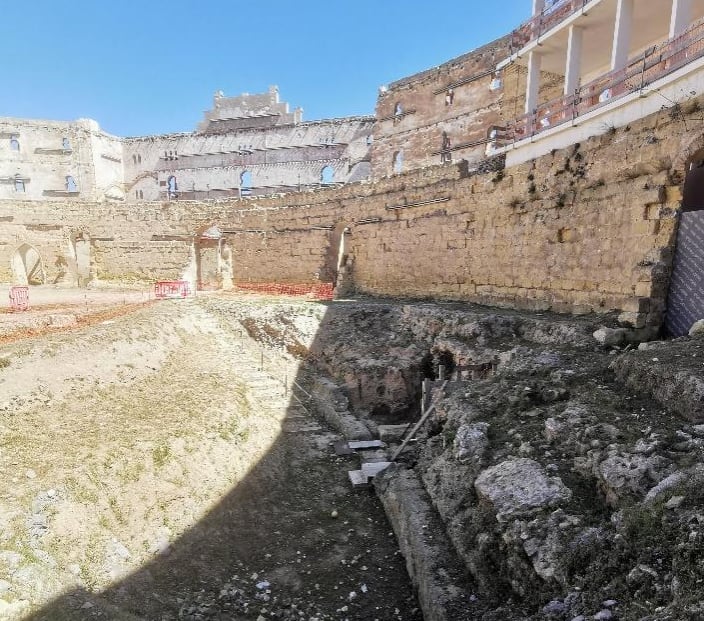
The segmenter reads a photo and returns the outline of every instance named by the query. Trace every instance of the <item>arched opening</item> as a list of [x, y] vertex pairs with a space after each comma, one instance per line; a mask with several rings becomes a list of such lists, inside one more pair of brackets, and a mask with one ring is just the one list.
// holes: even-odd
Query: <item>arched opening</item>
[[395, 104], [394, 111], [394, 116], [401, 116], [403, 113], [403, 108], [402, 103], [398, 102]]
[[177, 193], [178, 187], [176, 178], [174, 175], [170, 175], [167, 181], [167, 193], [169, 199], [177, 198]]
[[20, 147], [19, 136], [15, 135], [12, 135], [10, 139], [10, 147], [12, 151], [20, 152]]
[[251, 195], [252, 181], [252, 176], [250, 171], [246, 170], [240, 174], [240, 196]]
[[77, 184], [73, 176], [69, 175], [65, 177], [65, 184], [67, 192], [72, 193], [74, 193], [78, 191], [77, 186]]
[[321, 173], [321, 183], [326, 184], [330, 184], [334, 182], [334, 170], [331, 166], [327, 165], [322, 168]]
[[84, 287], [90, 282], [91, 278], [90, 268], [91, 252], [90, 240], [85, 233], [78, 233], [72, 240], [72, 247], [76, 268], [76, 284], [80, 287]]
[[403, 150], [398, 150], [400, 151], [395, 152], [393, 156], [393, 172], [397, 174], [402, 172], [403, 168]]
[[15, 175], [14, 182], [15, 191], [20, 193], [24, 193], [26, 191], [24, 179], [21, 178], [18, 173], [18, 175]]
[[65, 151], [72, 151], [70, 141], [68, 137], [63, 137], [62, 142], [62, 149]]
[[45, 280], [45, 272], [43, 262], [39, 253], [34, 247], [25, 243], [18, 247], [12, 256], [11, 265], [13, 276], [13, 280], [16, 284], [23, 285], [35, 285], [44, 284]]

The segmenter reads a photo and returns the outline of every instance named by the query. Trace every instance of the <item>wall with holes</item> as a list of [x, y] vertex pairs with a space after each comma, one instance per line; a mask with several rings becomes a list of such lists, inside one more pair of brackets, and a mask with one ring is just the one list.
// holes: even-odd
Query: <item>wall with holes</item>
[[575, 312], [623, 311], [623, 320], [637, 326], [660, 324], [667, 290], [681, 189], [687, 158], [704, 147], [704, 124], [700, 112], [703, 101], [695, 100], [688, 107], [663, 110], [639, 121], [515, 167], [483, 173], [470, 171], [466, 165], [441, 165], [381, 179], [374, 183], [357, 183], [339, 187], [225, 201], [177, 201], [111, 205], [92, 202], [0, 202], [0, 279], [11, 280], [10, 266], [16, 249], [25, 243], [39, 250], [48, 282], [70, 281], [75, 258], [71, 240], [88, 239], [91, 245], [91, 274], [99, 280], [179, 278], [192, 267], [200, 233], [216, 226], [231, 263], [234, 283], [321, 283], [337, 279], [341, 239], [345, 240], [348, 272], [358, 293], [464, 300], [502, 306]]
[[494, 68], [509, 52], [509, 37], [504, 37], [437, 67], [397, 81], [380, 89], [376, 110], [377, 123], [375, 127], [372, 154], [373, 177], [377, 178], [430, 165], [462, 159], [477, 161], [483, 157], [489, 127], [500, 120], [499, 109], [503, 94], [503, 81], [497, 81]]
[[73, 122], [30, 120], [2, 118], [0, 122], [0, 199], [39, 200], [60, 200], [68, 198], [88, 200], [122, 199], [122, 147], [120, 139], [102, 132], [95, 121], [84, 119]]

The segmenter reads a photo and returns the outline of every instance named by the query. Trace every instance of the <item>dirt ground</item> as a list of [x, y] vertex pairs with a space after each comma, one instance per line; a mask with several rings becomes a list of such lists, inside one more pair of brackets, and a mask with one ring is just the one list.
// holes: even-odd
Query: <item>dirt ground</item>
[[[0, 315], [4, 343], [0, 348], [0, 475], [6, 483], [0, 491], [0, 619], [309, 619], [421, 619], [404, 564], [378, 500], [370, 493], [350, 490], [346, 471], [359, 466], [353, 457], [336, 457], [330, 444], [339, 438], [302, 407], [290, 405], [284, 386], [296, 376], [293, 355], [283, 360], [276, 376], [271, 351], [261, 372], [261, 355], [240, 323], [210, 313], [199, 299], [151, 303], [145, 291], [77, 292], [32, 287], [30, 313]], [[300, 301], [302, 320], [311, 337], [324, 306]], [[45, 322], [46, 315], [75, 318]], [[250, 301], [253, 311], [269, 306]]]

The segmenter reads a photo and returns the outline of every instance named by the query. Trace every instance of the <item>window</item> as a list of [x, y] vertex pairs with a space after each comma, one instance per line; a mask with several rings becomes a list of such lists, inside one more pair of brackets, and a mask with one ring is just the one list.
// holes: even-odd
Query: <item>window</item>
[[450, 106], [453, 104], [454, 100], [454, 92], [453, 88], [449, 88], [446, 93], [445, 98], [445, 104], [446, 106]]
[[10, 147], [12, 151], [20, 151], [19, 135], [12, 135], [10, 139]]
[[135, 198], [138, 199], [139, 199], [139, 193], [136, 189], [135, 191]]
[[442, 164], [449, 163], [452, 161], [452, 155], [450, 151], [451, 147], [451, 140], [446, 130], [442, 132], [442, 140], [441, 153], [440, 155]]
[[71, 151], [71, 146], [69, 138], [65, 137], [63, 137], [62, 142], [62, 149], [65, 151]]
[[139, 199], [143, 199], [143, 192], [141, 189], [139, 192]]
[[393, 158], [393, 173], [401, 173], [403, 168], [403, 151], [401, 150], [394, 153]]
[[495, 91], [501, 89], [503, 85], [501, 76], [501, 72], [496, 71], [490, 85], [490, 89], [491, 91]]
[[66, 190], [69, 192], [77, 192], [77, 185], [75, 180], [72, 175], [71, 177], [70, 175], [65, 177], [65, 182]]
[[373, 138], [372, 134], [368, 134], [366, 138], [366, 142], [367, 146], [371, 146], [373, 142]]
[[400, 102], [397, 102], [395, 105], [394, 112], [394, 116], [401, 116], [403, 113], [403, 108]]
[[177, 193], [178, 189], [176, 177], [172, 175], [168, 177], [167, 186], [167, 192], [168, 198], [177, 198]]
[[334, 169], [330, 166], [325, 166], [321, 171], [321, 182], [324, 184], [329, 184], [333, 183], [334, 179]]
[[137, 157], [137, 163], [141, 164], [142, 162], [141, 154], [138, 154]]
[[133, 163], [136, 164], [137, 162], [137, 156], [133, 154], [132, 159], [133, 159]]
[[16, 175], [14, 181], [15, 191], [24, 193], [25, 191], [25, 183], [23, 179], [18, 175]]
[[251, 194], [252, 178], [251, 172], [244, 170], [240, 175], [240, 195], [247, 195]]

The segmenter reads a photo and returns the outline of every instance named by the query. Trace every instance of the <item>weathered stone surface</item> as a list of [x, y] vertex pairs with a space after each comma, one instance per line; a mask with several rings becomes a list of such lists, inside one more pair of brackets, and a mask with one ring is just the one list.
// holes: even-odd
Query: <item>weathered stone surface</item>
[[481, 464], [484, 458], [489, 445], [489, 440], [487, 434], [489, 427], [487, 423], [481, 422], [468, 425], [463, 425], [459, 428], [455, 437], [454, 444], [455, 457], [458, 461], [465, 462], [471, 461], [476, 464]]
[[614, 504], [619, 500], [630, 495], [640, 497], [649, 489], [668, 475], [669, 461], [659, 456], [647, 456], [640, 454], [622, 454], [609, 456], [597, 465], [597, 472], [602, 490], [606, 497], [607, 502]]
[[524, 457], [505, 461], [482, 472], [475, 481], [475, 488], [479, 496], [489, 502], [496, 511], [498, 520], [506, 520], [538, 510], [556, 507], [568, 501], [571, 497], [571, 492], [562, 482], [559, 477], [550, 477], [538, 462]]
[[599, 344], [607, 346], [617, 346], [622, 344], [626, 340], [627, 330], [623, 328], [613, 328], [603, 327], [594, 332], [593, 337]]

